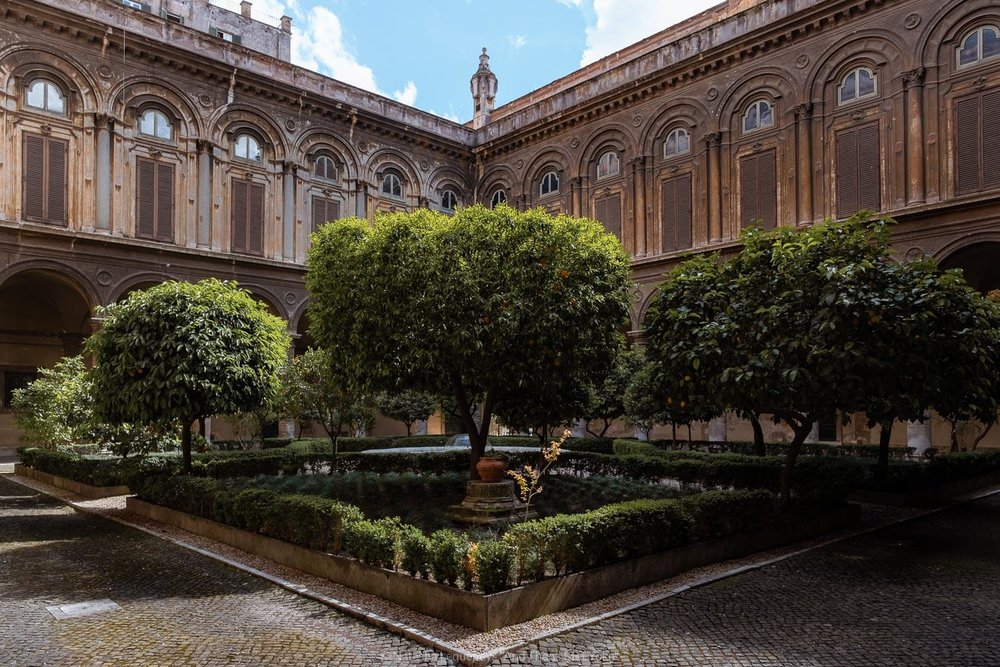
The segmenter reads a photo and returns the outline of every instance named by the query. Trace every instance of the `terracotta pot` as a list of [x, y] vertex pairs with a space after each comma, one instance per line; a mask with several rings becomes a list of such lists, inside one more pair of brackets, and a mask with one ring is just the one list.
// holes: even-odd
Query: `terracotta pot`
[[497, 482], [502, 481], [505, 477], [506, 463], [502, 458], [485, 456], [480, 458], [476, 465], [476, 469], [482, 481], [487, 482]]

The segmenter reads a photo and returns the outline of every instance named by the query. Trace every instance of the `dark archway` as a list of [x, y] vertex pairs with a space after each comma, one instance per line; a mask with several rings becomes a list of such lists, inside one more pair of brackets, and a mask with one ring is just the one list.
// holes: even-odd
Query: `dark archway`
[[1000, 289], [1000, 242], [982, 242], [966, 246], [949, 255], [940, 261], [941, 269], [959, 269], [963, 270], [966, 281], [974, 288], [984, 294], [992, 290]]

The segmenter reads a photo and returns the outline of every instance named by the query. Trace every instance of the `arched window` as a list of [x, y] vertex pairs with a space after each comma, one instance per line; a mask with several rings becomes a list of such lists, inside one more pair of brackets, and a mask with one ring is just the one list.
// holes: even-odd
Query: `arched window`
[[500, 205], [505, 203], [508, 201], [506, 193], [503, 188], [497, 188], [493, 193], [490, 200], [490, 207], [495, 208]]
[[402, 183], [399, 175], [391, 171], [385, 173], [382, 178], [381, 187], [381, 192], [386, 195], [399, 198], [403, 197], [402, 188]]
[[235, 141], [234, 152], [235, 157], [241, 159], [259, 163], [263, 161], [262, 153], [259, 141], [251, 135], [245, 133], [237, 136]]
[[140, 134], [158, 139], [169, 141], [173, 139], [173, 127], [166, 115], [161, 111], [154, 109], [148, 109], [141, 114], [138, 127]]
[[972, 31], [965, 36], [957, 50], [958, 67], [963, 67], [971, 65], [1000, 56], [1000, 29], [994, 26], [982, 26]]
[[840, 85], [838, 91], [838, 95], [839, 103], [842, 104], [855, 101], [863, 98], [875, 96], [877, 91], [876, 86], [876, 75], [868, 67], [860, 67], [852, 70], [845, 76]]
[[684, 128], [677, 127], [668, 132], [665, 138], [663, 152], [665, 158], [686, 154], [690, 151], [690, 136], [688, 131]]
[[749, 105], [744, 114], [743, 119], [743, 132], [749, 132], [774, 126], [774, 119], [773, 108], [770, 102], [766, 100], [757, 100]]
[[50, 81], [43, 79], [37, 79], [28, 86], [26, 93], [26, 105], [32, 108], [62, 115], [66, 114], [66, 99], [60, 87]]
[[617, 153], [613, 150], [609, 150], [601, 155], [597, 165], [597, 178], [600, 179], [620, 174], [620, 159]]
[[539, 191], [542, 196], [558, 193], [559, 189], [559, 178], [557, 174], [554, 170], [550, 170], [543, 175], [541, 179]]
[[323, 180], [332, 181], [338, 180], [338, 171], [336, 162], [333, 157], [327, 154], [320, 154], [314, 159], [313, 174], [315, 177]]
[[441, 205], [443, 210], [450, 211], [454, 211], [459, 204], [459, 199], [457, 194], [452, 189], [447, 189], [442, 192]]

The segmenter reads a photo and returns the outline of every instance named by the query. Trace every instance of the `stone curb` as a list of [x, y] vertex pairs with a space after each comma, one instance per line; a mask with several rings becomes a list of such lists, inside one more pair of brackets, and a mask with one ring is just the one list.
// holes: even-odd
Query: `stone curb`
[[12, 475], [7, 477], [12, 481], [55, 498], [81, 512], [117, 522], [217, 561], [244, 572], [264, 579], [288, 591], [328, 606], [359, 620], [450, 655], [462, 664], [477, 667], [485, 666], [504, 654], [542, 640], [591, 625], [657, 603], [681, 593], [749, 572], [843, 541], [940, 512], [956, 506], [1000, 493], [1000, 487], [958, 499], [940, 507], [930, 509], [902, 519], [855, 531], [757, 563], [738, 566], [699, 579], [692, 583], [679, 586], [661, 594], [602, 613], [598, 615], [554, 628], [497, 648], [487, 653], [472, 653], [420, 630], [332, 597], [318, 593], [306, 587], [239, 562], [219, 554], [154, 531], [121, 518], [106, 515], [27, 484]]

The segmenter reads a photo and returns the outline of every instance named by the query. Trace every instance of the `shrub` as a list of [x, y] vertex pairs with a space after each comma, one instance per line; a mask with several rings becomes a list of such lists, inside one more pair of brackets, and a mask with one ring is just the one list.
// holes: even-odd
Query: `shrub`
[[511, 588], [514, 569], [515, 549], [509, 544], [503, 541], [491, 540], [479, 542], [475, 555], [479, 586], [484, 593], [490, 594]]
[[868, 478], [864, 484], [865, 488], [892, 492], [909, 493], [926, 491], [950, 482], [991, 473], [1000, 470], [1000, 450], [981, 450], [979, 451], [936, 455], [927, 462], [898, 464], [890, 465], [884, 480], [879, 480], [874, 477]]
[[758, 490], [754, 491], [710, 491], [685, 497], [679, 501], [693, 519], [693, 535], [700, 540], [711, 539], [742, 532], [750, 532], [771, 524], [784, 520], [780, 499], [769, 491]]
[[433, 533], [430, 538], [430, 548], [431, 570], [435, 579], [440, 583], [457, 586], [463, 577], [464, 569], [464, 561], [468, 548], [468, 541], [453, 530], [443, 529]]
[[412, 526], [403, 526], [400, 536], [400, 542], [402, 554], [401, 568], [412, 576], [419, 576], [425, 579], [429, 577], [431, 562], [431, 540], [419, 529]]
[[179, 468], [179, 463], [175, 458], [161, 457], [151, 457], [140, 459], [98, 458], [84, 458], [68, 452], [50, 451], [37, 448], [22, 448], [17, 450], [22, 464], [40, 471], [94, 486], [103, 487], [126, 485], [131, 487], [135, 479], [142, 476], [176, 472]]
[[371, 521], [365, 520], [354, 522], [347, 526], [344, 543], [346, 551], [363, 563], [370, 565], [387, 569], [396, 570], [398, 562], [398, 545], [402, 528], [400, 520], [396, 518], [390, 518]]

